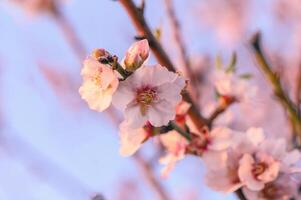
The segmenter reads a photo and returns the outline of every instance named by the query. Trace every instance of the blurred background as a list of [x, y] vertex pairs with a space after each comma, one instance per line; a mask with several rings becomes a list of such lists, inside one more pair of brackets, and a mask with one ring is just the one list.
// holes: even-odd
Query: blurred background
[[[95, 48], [104, 48], [122, 58], [137, 34], [127, 14], [117, 1], [107, 0], [61, 0], [0, 0], [0, 83], [1, 110], [0, 157], [0, 200], [81, 200], [96, 199], [97, 193], [109, 200], [133, 200], [140, 199], [151, 200], [157, 198], [147, 173], [151, 173], [162, 186], [171, 199], [182, 200], [200, 200], [236, 199], [233, 194], [223, 195], [210, 190], [203, 182], [204, 169], [201, 159], [194, 157], [188, 157], [179, 163], [168, 179], [164, 180], [160, 179], [159, 171], [163, 167], [157, 162], [162, 153], [158, 141], [149, 141], [142, 149], [137, 158], [124, 158], [119, 155], [118, 129], [107, 114], [91, 111], [78, 94], [78, 89], [81, 83], [80, 72], [83, 59]], [[250, 126], [261, 126], [271, 135], [290, 137], [290, 128], [282, 109], [274, 100], [268, 85], [255, 66], [249, 46], [249, 40], [256, 31], [262, 31], [264, 47], [275, 70], [280, 73], [286, 89], [294, 99], [301, 64], [301, 0], [175, 0], [169, 5], [166, 0], [145, 0], [145, 17], [153, 30], [160, 34], [160, 41], [166, 49], [175, 65], [181, 70], [181, 62], [174, 35], [174, 31], [167, 10], [173, 9], [179, 22], [180, 28], [187, 54], [200, 85], [198, 102], [204, 114], [210, 113], [216, 102], [212, 83], [210, 77], [214, 68], [214, 60], [219, 54], [227, 64], [233, 51], [238, 53], [238, 71], [242, 73], [248, 72], [254, 74], [250, 82], [258, 87], [257, 97], [250, 102], [231, 106], [229, 110], [218, 118], [216, 124], [224, 124], [241, 131]], [[156, 63], [152, 54], [149, 63]], [[55, 1], [56, 9], [51, 6]]]

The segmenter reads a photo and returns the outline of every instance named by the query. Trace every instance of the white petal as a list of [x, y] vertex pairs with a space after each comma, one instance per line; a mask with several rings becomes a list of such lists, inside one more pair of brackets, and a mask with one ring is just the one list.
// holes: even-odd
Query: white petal
[[127, 83], [121, 82], [123, 83], [120, 83], [118, 88], [117, 90], [113, 96], [113, 102], [112, 102], [115, 107], [119, 109], [124, 111], [126, 107], [130, 102], [134, 101], [135, 97], [135, 92]]
[[123, 156], [129, 156], [133, 154], [138, 150], [142, 143], [145, 139], [147, 134], [146, 133], [143, 129], [144, 128], [132, 129], [130, 128], [127, 121], [125, 121], [121, 123], [120, 128], [120, 140], [121, 138], [120, 154]]
[[124, 115], [125, 115], [125, 119], [128, 121], [128, 125], [132, 128], [140, 128], [144, 126], [147, 121], [147, 116], [141, 114], [140, 107], [138, 105], [132, 104], [133, 105], [128, 105], [125, 110]]
[[208, 148], [212, 150], [218, 150], [216, 151], [223, 150], [224, 150], [230, 146], [231, 142], [231, 130], [227, 128], [217, 127], [218, 128], [214, 128], [210, 133], [210, 139], [211, 143], [210, 143]]
[[265, 184], [261, 182], [256, 180], [253, 175], [252, 172], [254, 161], [253, 157], [249, 154], [244, 154], [242, 158], [240, 159], [239, 164], [238, 174], [240, 179], [249, 189], [257, 191], [263, 189], [264, 185]]
[[248, 138], [255, 146], [259, 144], [263, 141], [265, 137], [264, 134], [263, 129], [259, 128], [254, 128], [252, 127], [247, 130], [246, 134]]

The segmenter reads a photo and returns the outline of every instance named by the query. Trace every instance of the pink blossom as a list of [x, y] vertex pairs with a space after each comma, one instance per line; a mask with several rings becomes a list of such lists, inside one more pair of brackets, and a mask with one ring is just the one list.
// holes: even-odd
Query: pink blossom
[[243, 192], [245, 196], [249, 199], [256, 200], [289, 200], [291, 199], [300, 200], [301, 198], [298, 194], [298, 189], [299, 185], [297, 181], [293, 179], [295, 178], [294, 177], [287, 175], [280, 175], [276, 180], [265, 185], [263, 189], [259, 191], [253, 191], [249, 189], [246, 187], [243, 188]]
[[208, 186], [218, 191], [228, 193], [233, 192], [243, 186], [243, 182], [240, 180], [238, 172], [239, 166], [239, 162], [243, 155], [246, 153], [254, 152], [258, 144], [262, 142], [264, 138], [262, 129], [251, 128], [245, 133], [243, 133], [224, 128], [216, 131], [217, 136], [220, 130], [224, 130], [224, 132], [231, 132], [228, 141], [232, 141], [228, 144], [228, 148], [220, 154], [213, 154], [209, 156], [204, 159], [207, 167], [207, 171], [205, 179]]
[[138, 129], [133, 129], [130, 127], [129, 127], [127, 122], [125, 121], [120, 124], [120, 130], [119, 134], [121, 143], [120, 149], [119, 151], [122, 156], [129, 156], [135, 153], [140, 147], [142, 143], [146, 140], [149, 135], [147, 130], [146, 127], [136, 128]]
[[82, 68], [81, 75], [83, 79], [83, 85], [79, 88], [79, 92], [81, 96], [88, 104], [91, 109], [98, 111], [102, 111], [109, 107], [111, 103], [113, 94], [117, 88], [119, 83], [118, 78], [112, 69], [107, 65], [101, 63], [96, 60], [96, 58], [89, 56], [84, 62], [84, 67]]
[[234, 72], [230, 71], [229, 72], [224, 70], [225, 69], [217, 69], [214, 73], [213, 78], [213, 82], [216, 89], [218, 93], [222, 96], [228, 96], [237, 98], [237, 100], [242, 101], [247, 101], [249, 100], [256, 95], [257, 88], [249, 83], [247, 80], [240, 77], [235, 74]]
[[126, 55], [124, 59], [124, 63], [125, 67], [128, 71], [134, 71], [140, 67], [148, 57], [149, 55], [149, 45], [147, 40], [146, 39], [136, 42], [130, 46], [131, 47], [127, 50]]
[[185, 85], [185, 79], [177, 74], [169, 71], [160, 65], [153, 65], [149, 66], [143, 66], [134, 72], [135, 73], [125, 80], [121, 82], [113, 98], [113, 104], [117, 107], [124, 111], [125, 119], [131, 128], [138, 128], [143, 126], [148, 120], [154, 127], [158, 127], [169, 124], [167, 123], [175, 118], [176, 105], [182, 100], [181, 92]]
[[160, 139], [163, 145], [166, 149], [168, 153], [163, 157], [158, 161], [166, 166], [161, 170], [161, 176], [165, 179], [174, 167], [176, 163], [184, 158], [187, 145], [188, 145], [188, 141], [176, 131], [171, 131], [167, 133], [160, 135]]

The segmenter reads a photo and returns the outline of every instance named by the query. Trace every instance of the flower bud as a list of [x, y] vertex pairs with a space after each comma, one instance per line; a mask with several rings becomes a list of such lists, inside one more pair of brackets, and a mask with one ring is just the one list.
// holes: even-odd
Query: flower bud
[[134, 71], [140, 67], [148, 57], [149, 53], [149, 45], [147, 40], [146, 39], [136, 42], [127, 50], [126, 55], [124, 61], [125, 66], [126, 70], [133, 72]]

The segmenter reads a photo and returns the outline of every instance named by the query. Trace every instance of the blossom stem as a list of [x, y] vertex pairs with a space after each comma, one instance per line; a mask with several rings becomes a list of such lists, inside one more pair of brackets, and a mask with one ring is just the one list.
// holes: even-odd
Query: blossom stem
[[[161, 65], [166, 67], [167, 69], [171, 71], [176, 72], [176, 70], [167, 54], [155, 37], [147, 23], [145, 19], [143, 14], [143, 10], [136, 6], [133, 0], [119, 0], [118, 2], [122, 5], [127, 12], [138, 32], [139, 36], [141, 36], [147, 39], [149, 43], [151, 49], [158, 61]], [[182, 95], [184, 100], [191, 104], [191, 106], [188, 112], [188, 113], [196, 127], [201, 131], [202, 128], [207, 125], [207, 120], [200, 114], [198, 106], [194, 103], [189, 93], [185, 92]]]
[[301, 140], [301, 119], [299, 115], [298, 114], [298, 108], [293, 102], [288, 95], [284, 90], [283, 86], [281, 84], [280, 77], [273, 71], [271, 67], [268, 63], [264, 54], [261, 47], [261, 35], [260, 33], [256, 33], [251, 41], [251, 44], [253, 48], [256, 60], [258, 64], [257, 66], [260, 68], [264, 75], [267, 80], [269, 81], [272, 88], [276, 97], [283, 107], [288, 113], [295, 133]]
[[122, 67], [118, 61], [116, 56], [114, 56], [113, 59], [113, 63], [111, 64], [114, 71], [115, 70], [123, 77], [123, 81], [124, 80], [132, 74], [132, 73], [126, 70]]
[[[218, 105], [209, 117], [208, 120], [208, 127], [211, 128], [212, 124], [217, 117], [221, 114], [226, 111], [228, 107], [232, 105], [232, 104], [236, 102], [236, 99], [233, 97], [227, 97], [225, 101], [224, 99], [223, 102]], [[221, 98], [223, 98], [222, 96]]]
[[190, 134], [182, 129], [182, 128], [178, 126], [175, 122], [171, 121], [170, 124], [175, 131], [176, 129], [176, 131], [190, 142], [192, 140]]

